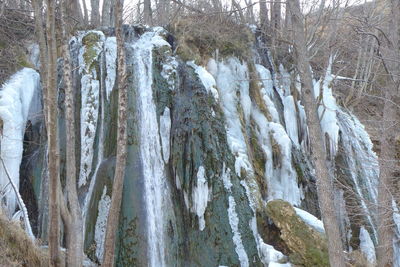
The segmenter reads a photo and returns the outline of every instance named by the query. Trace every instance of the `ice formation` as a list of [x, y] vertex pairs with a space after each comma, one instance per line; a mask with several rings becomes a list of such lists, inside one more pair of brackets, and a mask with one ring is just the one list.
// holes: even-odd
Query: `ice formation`
[[198, 216], [199, 220], [199, 227], [200, 231], [204, 231], [205, 225], [204, 214], [207, 207], [209, 192], [207, 178], [205, 175], [205, 170], [203, 166], [200, 166], [197, 173], [197, 181], [196, 185], [193, 189], [192, 197], [192, 201], [193, 205], [192, 210]]
[[[165, 259], [164, 230], [163, 218], [163, 210], [165, 190], [167, 187], [166, 178], [164, 172], [164, 164], [161, 140], [169, 137], [160, 137], [156, 108], [153, 97], [152, 80], [153, 82], [152, 57], [152, 51], [154, 47], [171, 46], [159, 35], [161, 28], [154, 28], [153, 31], [144, 33], [133, 45], [134, 53], [133, 61], [135, 70], [135, 77], [138, 88], [138, 112], [140, 135], [140, 148], [145, 186], [145, 197], [147, 208], [148, 238], [148, 243], [149, 265], [155, 267], [161, 267], [166, 265]], [[163, 130], [160, 134], [169, 134], [169, 132]]]
[[333, 79], [331, 71], [332, 62], [330, 60], [324, 79], [314, 82], [314, 94], [317, 101], [319, 105], [318, 110], [322, 132], [330, 137], [324, 141], [329, 143], [329, 157], [333, 160], [337, 152], [338, 146], [339, 128], [336, 116], [336, 112], [337, 108], [336, 101], [332, 93], [331, 84]]
[[228, 216], [233, 235], [233, 241], [235, 245], [235, 250], [239, 258], [240, 263], [242, 267], [249, 267], [249, 260], [246, 252], [242, 242], [241, 235], [239, 231], [239, 220], [238, 215], [236, 211], [236, 203], [234, 198], [231, 194], [231, 190], [232, 186], [230, 175], [230, 169], [223, 166], [223, 172], [221, 176], [224, 186], [226, 190], [229, 194], [228, 199]]
[[170, 140], [171, 120], [170, 109], [166, 106], [163, 113], [160, 117], [160, 133], [162, 146], [163, 158], [165, 163], [167, 164], [169, 160], [170, 154]]
[[116, 37], [108, 37], [104, 43], [105, 64], [106, 64], [105, 82], [105, 86], [106, 90], [107, 100], [109, 100], [110, 95], [114, 87], [114, 86], [116, 79], [116, 72], [117, 48]]
[[369, 262], [374, 263], [376, 262], [375, 247], [373, 242], [367, 230], [362, 226], [360, 229], [360, 237], [359, 235], [360, 243], [360, 247], [361, 251], [365, 256], [368, 260]]
[[372, 230], [373, 236], [376, 240], [377, 234], [375, 225], [369, 210], [377, 204], [377, 194], [379, 171], [379, 166], [378, 159], [373, 149], [373, 145], [368, 135], [363, 126], [356, 117], [345, 112], [341, 109], [337, 109], [337, 117], [340, 128], [342, 144], [346, 158], [349, 174], [354, 184], [353, 189], [359, 197], [361, 205], [367, 218]]
[[[242, 125], [238, 111], [237, 106], [239, 103], [243, 104], [243, 112], [246, 119], [250, 116], [251, 104], [248, 93], [248, 83], [239, 81], [242, 77], [247, 82], [247, 68], [240, 63], [238, 59], [231, 58], [224, 62], [215, 62], [212, 58], [208, 64], [208, 70], [214, 77], [217, 83], [220, 97], [220, 104], [224, 112], [226, 120], [226, 128], [228, 144], [232, 152], [235, 156], [235, 172], [240, 176], [242, 168], [251, 174], [253, 172], [252, 167], [247, 154], [247, 149], [245, 139], [242, 130]], [[243, 95], [240, 100], [237, 96], [238, 92]]]
[[218, 101], [219, 97], [219, 95], [216, 87], [216, 82], [213, 76], [204, 68], [195, 64], [194, 61], [189, 61], [191, 62], [186, 63], [193, 68], [198, 76], [202, 82], [207, 92], [211, 93], [216, 101]]
[[94, 239], [96, 243], [96, 255], [97, 259], [101, 261], [103, 259], [104, 249], [104, 243], [107, 223], [107, 219], [111, 203], [111, 198], [106, 194], [107, 192], [107, 188], [108, 187], [104, 186], [102, 195], [100, 200], [98, 204], [98, 214], [95, 226], [94, 237]]
[[[1, 157], [9, 173], [11, 181], [19, 188], [19, 174], [23, 151], [23, 140], [27, 121], [41, 115], [40, 112], [32, 108], [32, 100], [37, 98], [40, 93], [40, 79], [39, 75], [35, 70], [28, 68], [24, 68], [13, 75], [2, 87], [0, 91], [0, 147]], [[0, 164], [0, 193], [7, 210], [7, 214], [11, 217], [16, 207], [16, 196], [9, 185], [9, 179], [2, 164]]]
[[100, 78], [94, 65], [96, 62], [100, 61], [100, 55], [102, 51], [105, 38], [103, 33], [98, 31], [90, 31], [80, 37], [79, 42], [81, 43], [84, 38], [90, 35], [96, 35], [99, 40], [89, 45], [82, 45], [79, 52], [79, 62], [80, 68], [79, 70], [82, 75], [81, 82], [81, 128], [81, 155], [80, 172], [78, 184], [80, 186], [85, 185], [88, 181], [92, 168], [94, 153], [94, 144], [98, 122], [99, 110], [100, 88]]
[[304, 210], [295, 207], [296, 214], [308, 225], [312, 227], [314, 229], [321, 233], [325, 233], [323, 222], [317, 218], [313, 215]]

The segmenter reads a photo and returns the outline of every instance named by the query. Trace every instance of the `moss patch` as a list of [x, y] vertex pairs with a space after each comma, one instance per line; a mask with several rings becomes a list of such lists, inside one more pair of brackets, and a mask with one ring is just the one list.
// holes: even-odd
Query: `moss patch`
[[293, 207], [289, 203], [282, 200], [269, 201], [266, 207], [266, 213], [273, 222], [280, 230], [281, 234], [280, 236], [290, 251], [290, 261], [295, 264], [306, 266], [329, 266], [329, 260], [326, 235], [321, 234], [310, 227], [298, 217]]
[[83, 55], [86, 65], [89, 71], [91, 69], [95, 66], [95, 62], [97, 62], [98, 54], [98, 50], [96, 46], [98, 46], [101, 39], [101, 37], [98, 33], [92, 32], [87, 33], [82, 39], [82, 43], [85, 47], [85, 51]]

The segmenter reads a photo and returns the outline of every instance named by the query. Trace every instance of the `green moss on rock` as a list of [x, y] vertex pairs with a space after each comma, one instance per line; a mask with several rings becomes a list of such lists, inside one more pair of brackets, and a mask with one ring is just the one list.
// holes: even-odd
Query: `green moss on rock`
[[88, 68], [87, 70], [91, 70], [96, 65], [95, 62], [97, 62], [98, 54], [99, 54], [96, 46], [98, 46], [100, 41], [101, 41], [101, 37], [98, 33], [94, 32], [89, 32], [89, 33], [85, 35], [82, 39], [82, 43], [85, 47], [85, 52], [83, 53], [83, 57]]
[[296, 213], [290, 203], [282, 200], [269, 201], [266, 207], [266, 213], [273, 222], [280, 230], [281, 234], [280, 236], [287, 246], [290, 252], [289, 258], [292, 263], [304, 266], [329, 266], [329, 260], [326, 236], [309, 227]]

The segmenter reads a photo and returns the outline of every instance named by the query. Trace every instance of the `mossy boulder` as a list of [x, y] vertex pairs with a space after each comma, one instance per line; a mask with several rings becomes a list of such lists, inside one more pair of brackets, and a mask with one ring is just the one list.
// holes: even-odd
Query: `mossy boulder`
[[267, 203], [266, 212], [269, 217], [280, 230], [280, 236], [289, 249], [290, 253], [289, 258], [292, 263], [302, 266], [329, 266], [329, 260], [327, 244], [327, 239], [325, 235], [318, 232], [309, 226], [298, 216], [290, 203], [282, 200], [275, 200]]

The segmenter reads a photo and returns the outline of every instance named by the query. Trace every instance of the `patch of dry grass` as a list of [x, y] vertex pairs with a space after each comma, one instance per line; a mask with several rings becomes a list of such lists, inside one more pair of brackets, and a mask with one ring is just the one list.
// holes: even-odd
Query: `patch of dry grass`
[[45, 252], [38, 247], [28, 236], [22, 228], [16, 222], [12, 222], [5, 217], [0, 210], [0, 267], [11, 267], [22, 266], [31, 267], [48, 266], [48, 257]]
[[250, 53], [251, 46], [254, 41], [254, 35], [246, 25], [239, 24], [227, 16], [209, 15], [194, 15], [181, 17], [172, 24], [169, 29], [175, 37], [177, 41], [177, 53], [184, 60], [194, 60], [200, 62], [208, 59], [217, 49], [221, 56], [227, 56], [234, 55], [240, 58], [246, 58]]

